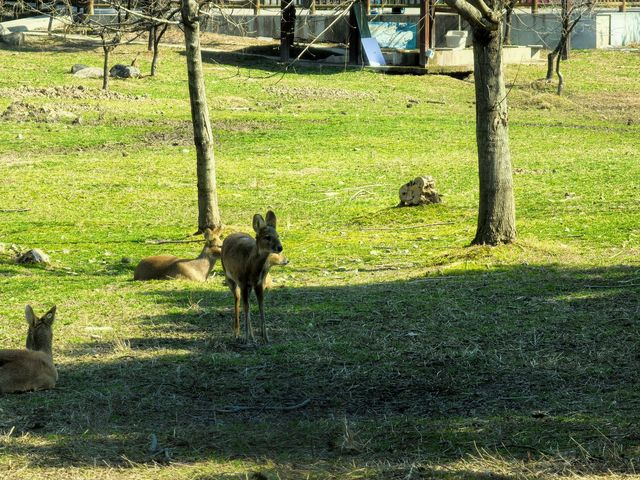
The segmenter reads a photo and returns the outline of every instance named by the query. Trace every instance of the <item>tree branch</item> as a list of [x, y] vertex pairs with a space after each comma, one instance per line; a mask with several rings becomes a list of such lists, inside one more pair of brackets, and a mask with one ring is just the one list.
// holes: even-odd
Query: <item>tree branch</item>
[[[472, 27], [487, 31], [494, 31], [498, 29], [499, 24], [485, 17], [479, 9], [466, 0], [445, 0], [446, 4], [460, 14]], [[489, 8], [482, 2], [487, 9]]]
[[485, 0], [468, 0], [470, 4], [477, 8], [480, 12], [483, 18], [494, 24], [498, 24], [502, 15], [502, 14], [494, 11], [490, 9], [484, 1]]

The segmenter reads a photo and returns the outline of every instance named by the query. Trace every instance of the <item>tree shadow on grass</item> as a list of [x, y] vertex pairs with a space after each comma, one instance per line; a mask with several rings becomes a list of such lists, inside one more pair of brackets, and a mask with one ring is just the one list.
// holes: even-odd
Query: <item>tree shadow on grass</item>
[[294, 61], [298, 54], [302, 53], [302, 50], [292, 52], [291, 62], [280, 62], [278, 47], [268, 46], [244, 47], [235, 51], [202, 51], [202, 62], [222, 64], [242, 68], [261, 70], [275, 75], [303, 73], [307, 75], [326, 75], [344, 72], [345, 68], [363, 68], [340, 64], [322, 63], [322, 60], [332, 55], [328, 50], [315, 48], [305, 53], [301, 61]]
[[[634, 428], [640, 416], [638, 331], [640, 326], [639, 275], [637, 266], [573, 269], [554, 266], [519, 266], [371, 284], [274, 289], [266, 300], [267, 320], [274, 343], [246, 348], [231, 335], [232, 298], [229, 291], [192, 289], [154, 291], [149, 294], [172, 306], [172, 314], [140, 318], [150, 335], [131, 339], [107, 360], [84, 361], [60, 366], [60, 382], [54, 391], [3, 398], [1, 429], [16, 427], [15, 435], [25, 432], [48, 441], [34, 444], [3, 437], [4, 453], [29, 456], [39, 466], [91, 466], [96, 461], [127, 467], [127, 462], [154, 463], [158, 457], [147, 449], [151, 433], [170, 454], [169, 460], [183, 464], [240, 459], [270, 465], [266, 474], [296, 477], [323, 462], [323, 472], [340, 472], [347, 467], [370, 470], [370, 478], [406, 478], [410, 469], [422, 469], [423, 478], [516, 478], [518, 472], [534, 472], [538, 461], [553, 472], [630, 473], [639, 456], [640, 438]], [[464, 462], [492, 472], [493, 477], [474, 475]]]

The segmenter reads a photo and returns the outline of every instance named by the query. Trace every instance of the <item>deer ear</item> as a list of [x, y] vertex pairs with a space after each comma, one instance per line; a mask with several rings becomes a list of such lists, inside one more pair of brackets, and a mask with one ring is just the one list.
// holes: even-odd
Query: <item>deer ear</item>
[[25, 310], [25, 314], [26, 320], [29, 326], [35, 326], [37, 319], [33, 310], [31, 306], [30, 305], [26, 305]]
[[47, 325], [51, 325], [55, 319], [55, 315], [57, 307], [53, 306], [42, 318], [41, 321]]
[[267, 213], [266, 218], [266, 222], [267, 224], [275, 229], [276, 227], [276, 216], [274, 212], [270, 210]]
[[255, 214], [253, 218], [253, 228], [256, 233], [258, 233], [262, 227], [263, 228], [266, 224], [266, 223], [262, 216], [259, 214]]

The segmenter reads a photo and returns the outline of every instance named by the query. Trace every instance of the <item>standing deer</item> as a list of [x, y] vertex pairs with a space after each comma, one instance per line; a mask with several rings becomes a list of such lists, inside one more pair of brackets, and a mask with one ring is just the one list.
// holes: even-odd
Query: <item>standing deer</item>
[[216, 260], [220, 258], [222, 242], [220, 236], [220, 229], [212, 230], [207, 228], [204, 233], [205, 239], [205, 244], [199, 256], [194, 259], [183, 259], [170, 255], [161, 255], [148, 257], [141, 260], [134, 272], [134, 280], [151, 280], [184, 279], [203, 282], [207, 280], [215, 264]]
[[253, 228], [256, 234], [256, 239], [245, 233], [233, 233], [224, 240], [222, 248], [221, 261], [229, 287], [234, 295], [234, 331], [236, 338], [240, 336], [240, 299], [243, 303], [245, 343], [254, 342], [254, 337], [250, 319], [250, 307], [249, 302], [252, 288], [255, 292], [259, 307], [262, 339], [265, 343], [269, 342], [264, 319], [264, 290], [270, 286], [269, 269], [274, 264], [284, 265], [288, 263], [287, 259], [279, 253], [283, 250], [276, 228], [276, 215], [271, 211], [267, 211], [266, 220], [259, 213], [253, 216]]
[[9, 393], [50, 389], [54, 387], [58, 377], [57, 371], [53, 363], [52, 354], [52, 325], [55, 319], [56, 307], [52, 307], [43, 317], [38, 318], [28, 304], [25, 309], [26, 320], [29, 325], [26, 344], [26, 350], [8, 349], [0, 350], [0, 393]]

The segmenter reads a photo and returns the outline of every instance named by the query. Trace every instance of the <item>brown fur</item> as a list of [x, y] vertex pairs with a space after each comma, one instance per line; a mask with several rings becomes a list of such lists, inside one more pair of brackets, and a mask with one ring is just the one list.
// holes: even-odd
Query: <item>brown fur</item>
[[52, 327], [55, 317], [56, 308], [55, 306], [41, 318], [36, 317], [31, 307], [27, 305], [25, 309], [25, 315], [29, 327], [27, 335], [26, 350], [8, 349], [0, 350], [0, 393], [11, 393], [38, 390], [50, 389], [54, 387], [58, 378], [57, 371], [53, 363], [52, 354]]
[[161, 255], [148, 257], [140, 261], [134, 272], [134, 280], [157, 280], [182, 279], [205, 282], [215, 265], [216, 260], [220, 258], [222, 242], [220, 236], [220, 229], [213, 231], [208, 228], [205, 232], [205, 244], [199, 256], [194, 259], [181, 259], [177, 257], [168, 255]]
[[240, 300], [243, 302], [245, 342], [254, 341], [254, 337], [250, 319], [249, 300], [251, 290], [255, 291], [259, 306], [262, 338], [265, 342], [269, 341], [264, 320], [264, 290], [270, 286], [271, 282], [268, 273], [272, 265], [278, 264], [283, 265], [288, 263], [285, 257], [281, 255], [282, 247], [276, 228], [276, 217], [273, 211], [268, 211], [265, 221], [261, 215], [256, 214], [253, 219], [253, 227], [256, 234], [256, 239], [245, 233], [235, 233], [228, 236], [225, 240], [222, 247], [221, 261], [229, 287], [234, 295], [234, 333], [237, 338], [240, 334]]

